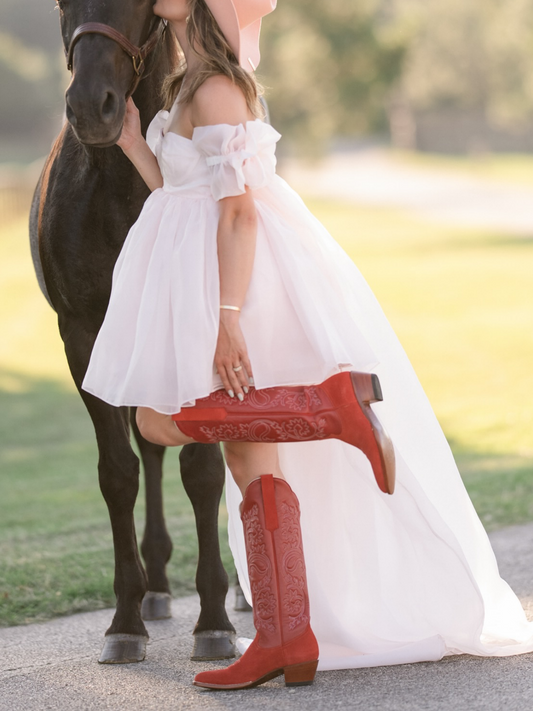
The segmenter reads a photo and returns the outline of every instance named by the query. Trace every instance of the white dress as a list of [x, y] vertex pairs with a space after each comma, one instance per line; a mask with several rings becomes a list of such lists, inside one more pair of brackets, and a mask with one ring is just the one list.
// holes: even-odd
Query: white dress
[[[464, 487], [444, 435], [411, 366], [376, 299], [354, 264], [288, 185], [275, 172], [275, 145], [281, 135], [258, 119], [236, 127], [225, 124], [196, 128], [192, 140], [163, 131], [169, 113], [160, 111], [149, 128], [147, 141], [159, 160], [165, 184], [150, 195], [127, 238], [115, 268], [110, 304], [82, 387], [113, 405], [144, 405], [169, 414], [222, 386], [213, 368], [219, 313], [219, 283], [216, 241], [220, 198], [243, 193], [246, 185], [252, 188], [258, 216], [257, 246], [251, 281], [240, 319], [254, 373], [256, 387], [318, 383], [340, 370], [353, 369], [378, 373], [385, 400], [372, 406], [393, 439], [397, 462], [397, 487], [393, 497], [380, 493], [367, 460], [359, 450], [336, 440], [278, 445], [283, 473], [300, 500], [313, 629], [320, 643], [320, 669], [360, 667], [439, 659], [446, 654], [509, 655], [533, 651], [533, 623], [528, 623], [519, 601], [500, 576], [489, 541]], [[230, 475], [226, 477], [230, 544], [245, 593], [250, 600], [243, 535], [238, 510], [241, 496]]]

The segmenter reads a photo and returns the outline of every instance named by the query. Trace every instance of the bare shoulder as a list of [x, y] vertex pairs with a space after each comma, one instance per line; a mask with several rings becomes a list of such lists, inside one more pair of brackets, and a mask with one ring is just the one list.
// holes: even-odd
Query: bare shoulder
[[216, 75], [208, 78], [198, 89], [195, 93], [191, 105], [191, 118], [194, 127], [224, 123], [234, 125], [243, 123], [250, 119], [250, 114], [245, 97], [241, 89], [227, 77], [223, 75]]

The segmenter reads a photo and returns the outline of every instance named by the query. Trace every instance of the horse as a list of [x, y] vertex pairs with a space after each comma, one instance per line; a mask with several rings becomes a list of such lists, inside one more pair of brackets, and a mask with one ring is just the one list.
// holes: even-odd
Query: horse
[[[116, 408], [83, 391], [81, 386], [95, 340], [105, 314], [111, 290], [113, 268], [127, 234], [150, 191], [116, 143], [121, 133], [127, 99], [131, 94], [140, 112], [143, 133], [160, 107], [162, 80], [176, 65], [179, 57], [176, 41], [165, 22], [152, 13], [153, 0], [92, 0], [57, 0], [64, 49], [72, 76], [66, 95], [66, 120], [46, 161], [35, 190], [30, 213], [30, 243], [36, 275], [43, 294], [56, 313], [70, 371], [92, 421], [97, 439], [99, 484], [109, 512], [114, 542], [116, 611], [105, 637], [100, 663], [124, 663], [144, 660], [148, 633], [143, 620], [170, 617], [170, 590], [165, 568], [173, 549], [163, 515], [162, 474], [164, 448], [144, 440], [135, 423], [135, 408]], [[221, 560], [218, 535], [218, 511], [224, 483], [224, 465], [219, 445], [189, 444], [180, 451], [181, 478], [195, 513], [199, 550], [196, 585], [202, 607], [194, 631], [193, 660], [226, 659], [235, 657], [235, 630], [226, 613], [225, 604], [229, 581]], [[139, 461], [130, 444], [131, 429], [139, 446], [146, 483], [146, 522], [141, 548], [146, 568], [141, 563], [132, 514], [139, 487]]]

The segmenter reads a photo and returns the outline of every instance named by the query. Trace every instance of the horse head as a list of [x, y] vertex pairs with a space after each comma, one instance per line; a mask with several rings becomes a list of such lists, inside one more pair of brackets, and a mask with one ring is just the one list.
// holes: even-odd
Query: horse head
[[56, 0], [59, 9], [62, 36], [68, 65], [72, 72], [72, 78], [66, 93], [66, 116], [80, 142], [93, 147], [107, 147], [113, 145], [121, 134], [127, 98], [134, 90], [144, 70], [144, 62], [147, 55], [156, 45], [163, 31], [162, 21], [152, 13], [153, 0]]

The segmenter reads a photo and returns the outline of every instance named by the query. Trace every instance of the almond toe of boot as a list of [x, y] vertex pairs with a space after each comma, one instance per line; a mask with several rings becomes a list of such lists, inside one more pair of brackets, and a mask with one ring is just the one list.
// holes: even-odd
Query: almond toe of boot
[[253, 687], [282, 674], [284, 670], [276, 668], [279, 661], [279, 651], [276, 650], [278, 659], [270, 659], [269, 650], [261, 650], [257, 648], [257, 644], [255, 641], [240, 659], [223, 669], [202, 672], [195, 676], [193, 684], [199, 687], [223, 690], [233, 690]]

